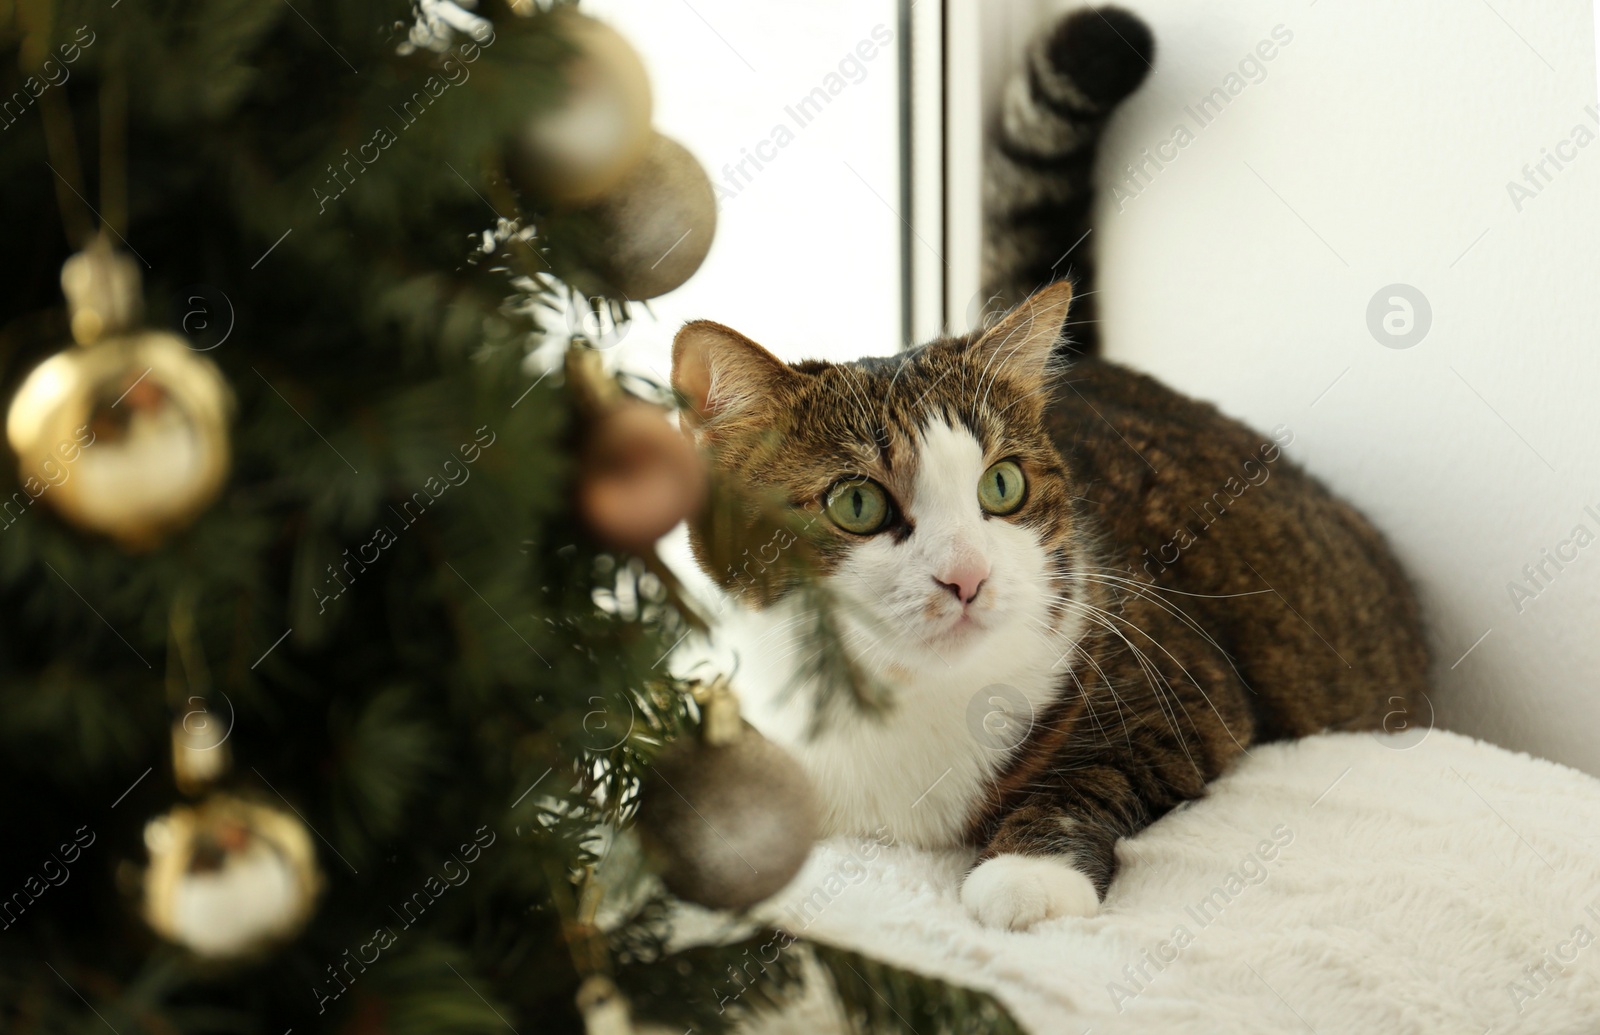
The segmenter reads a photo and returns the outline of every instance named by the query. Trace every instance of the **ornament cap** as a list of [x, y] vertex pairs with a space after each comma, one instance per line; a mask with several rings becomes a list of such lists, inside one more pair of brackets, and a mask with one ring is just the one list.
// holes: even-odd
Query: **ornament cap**
[[114, 248], [102, 232], [82, 251], [69, 258], [61, 270], [61, 285], [68, 302], [73, 337], [79, 344], [90, 345], [104, 337], [132, 329], [139, 321], [142, 307], [141, 278], [136, 261]]
[[197, 794], [227, 774], [231, 766], [231, 751], [227, 742], [228, 730], [202, 710], [189, 713], [174, 722], [172, 728], [172, 753], [175, 782], [181, 792], [191, 795]]
[[615, 984], [604, 975], [594, 974], [586, 978], [579, 987], [575, 1000], [584, 1021], [586, 1035], [630, 1035], [633, 1030], [627, 1001]]
[[592, 417], [606, 413], [623, 400], [623, 393], [615, 378], [607, 372], [603, 358], [599, 352], [575, 341], [568, 346], [564, 362], [566, 380], [575, 403], [584, 413]]
[[732, 689], [728, 677], [720, 676], [710, 684], [697, 688], [696, 695], [703, 711], [702, 738], [707, 745], [716, 746], [730, 744], [739, 738], [743, 727], [738, 700]]

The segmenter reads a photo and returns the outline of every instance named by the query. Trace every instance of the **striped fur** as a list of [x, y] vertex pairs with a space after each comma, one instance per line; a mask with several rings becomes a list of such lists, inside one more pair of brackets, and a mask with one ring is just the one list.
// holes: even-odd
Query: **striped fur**
[[[810, 650], [788, 597], [761, 598], [715, 565], [708, 519], [691, 522], [691, 544], [708, 573], [752, 605], [739, 682], [753, 722], [792, 749], [819, 789], [828, 833], [888, 834], [915, 845], [977, 845], [980, 857], [962, 897], [984, 922], [1015, 927], [1091, 909], [1115, 877], [1115, 844], [1204, 790], [1255, 743], [1331, 729], [1410, 728], [1406, 716], [1425, 689], [1428, 659], [1414, 594], [1381, 537], [1364, 518], [1281, 455], [1287, 435], [1264, 436], [1143, 376], [1088, 356], [1063, 371], [1056, 346], [1072, 286], [1056, 282], [984, 332], [857, 363], [784, 363], [729, 329], [703, 321], [686, 325], [674, 346], [674, 384], [689, 402], [688, 427], [724, 467], [785, 498], [821, 529], [824, 577], [843, 601], [846, 649], [893, 689], [898, 707], [885, 717], [835, 716], [812, 736], [811, 694], [792, 691]], [[893, 499], [897, 517], [880, 532], [859, 536], [834, 527], [823, 514], [829, 488], [841, 479], [873, 478]], [[982, 514], [975, 495], [986, 466], [1010, 457], [1026, 472], [1027, 495], [1015, 513]], [[981, 553], [993, 571], [966, 613], [943, 589], [939, 565], [957, 548]], [[1026, 733], [998, 748], [975, 717], [992, 700], [1013, 701]]]
[[1117, 7], [1081, 9], [1066, 16], [1027, 49], [1020, 67], [1006, 85], [992, 147], [985, 156], [983, 201], [985, 225], [982, 264], [984, 312], [996, 313], [1011, 307], [1045, 284], [1066, 277], [1076, 282], [1080, 300], [1067, 337], [1078, 352], [1097, 351], [1097, 309], [1092, 291], [1094, 242], [1090, 239], [1095, 151], [1113, 108], [1143, 81], [1155, 51], [1151, 35], [1141, 19]]

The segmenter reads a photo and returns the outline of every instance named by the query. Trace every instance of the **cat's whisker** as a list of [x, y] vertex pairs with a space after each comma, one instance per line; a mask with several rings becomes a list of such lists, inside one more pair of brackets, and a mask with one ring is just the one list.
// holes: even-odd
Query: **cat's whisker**
[[[1098, 663], [1093, 652], [1087, 649], [1080, 638], [1062, 657], [1063, 661], [1075, 652], [1079, 652], [1097, 672], [1118, 713], [1118, 717], [1130, 750], [1132, 750], [1131, 735], [1120, 697], [1113, 682]], [[1065, 671], [1077, 687], [1091, 715], [1094, 715], [1091, 695], [1085, 687], [1074, 666], [1068, 665]], [[1052, 633], [1056, 632], [1034, 616], [1024, 615], [1028, 620]], [[1097, 727], [1105, 734], [1105, 726], [1096, 718]], [[1034, 635], [1044, 638], [1040, 633]]]
[[[1079, 601], [1073, 600], [1070, 604], [1086, 610], [1085, 616], [1092, 621], [1101, 622], [1102, 627], [1106, 627], [1133, 652], [1134, 660], [1139, 663], [1139, 668], [1145, 673], [1153, 688], [1172, 695], [1175, 702], [1178, 697], [1178, 692], [1155, 662], [1151, 660], [1149, 655], [1124, 633], [1115, 627], [1114, 616], [1104, 609]], [[1189, 725], [1194, 727], [1194, 719], [1185, 708], [1184, 713], [1189, 719]], [[1132, 621], [1127, 624], [1137, 632], [1143, 632]], [[1181, 735], [1175, 725], [1172, 733]]]
[[[1093, 581], [1129, 592], [1159, 607], [1179, 620], [1220, 654], [1240, 681], [1250, 693], [1255, 693], [1230, 654], [1189, 614], [1172, 603], [1145, 593], [1146, 586], [1133, 580], [1121, 579], [1114, 576], [1093, 574], [1084, 574], [1077, 577], [1084, 581]], [[1260, 592], [1272, 592], [1269, 590], [1240, 595], [1256, 595]]]
[[[1147, 632], [1121, 614], [1114, 617], [1124, 622], [1147, 639], [1176, 665], [1210, 708], [1213, 712], [1223, 730], [1227, 733], [1229, 737], [1247, 756], [1251, 753], [1238, 739], [1202, 685], [1170, 651]], [[1110, 612], [1102, 612], [1111, 617]], [[1227, 652], [1222, 652], [1225, 658]], [[1221, 651], [1220, 645], [1216, 648]], [[1210, 641], [1215, 646], [1214, 641]]]
[[1052, 580], [1065, 584], [1092, 582], [1139, 597], [1158, 607], [1179, 620], [1208, 643], [1226, 656], [1226, 652], [1192, 616], [1172, 603], [1147, 594], [1139, 584], [1112, 580], [1105, 576], [1078, 572], [1059, 576], [1051, 576]]
[[[1196, 771], [1204, 773], [1189, 751], [1188, 744], [1177, 718], [1177, 710], [1182, 708], [1192, 733], [1199, 734], [1193, 717], [1184, 705], [1180, 695], [1150, 658], [1124, 633], [1109, 620], [1115, 617], [1096, 606], [1077, 601], [1067, 600], [1066, 604], [1084, 609], [1085, 617], [1090, 620], [1100, 622], [1126, 645], [1149, 682], [1156, 702], [1168, 722], [1176, 741]], [[1149, 639], [1148, 634], [1129, 623], [1137, 631]], [[1171, 704], [1163, 695], [1163, 691], [1171, 696]]]
[[[1192, 616], [1174, 604], [1149, 595], [1145, 591], [1149, 589], [1168, 589], [1110, 575], [1099, 574], [1092, 568], [1084, 568], [1079, 571], [1047, 576], [1055, 581], [1068, 584], [1081, 581], [1096, 582], [1133, 594], [1161, 608], [1180, 620], [1189, 628], [1226, 657], [1227, 653]], [[1247, 593], [1223, 595], [1189, 594], [1184, 595], [1201, 597], [1210, 596], [1224, 597], [1254, 595], [1272, 592], [1265, 590]]]
[[1219, 594], [1198, 593], [1182, 590], [1152, 582], [1146, 582], [1128, 577], [1124, 570], [1109, 567], [1085, 566], [1077, 570], [1101, 575], [1143, 588], [1197, 598], [1210, 599], [1225, 599], [1272, 594], [1273, 590], [1268, 589]]
[[[1080, 601], [1065, 599], [1062, 604], [1080, 608], [1082, 616], [1088, 621], [1099, 626], [1117, 637], [1126, 645], [1151, 689], [1153, 699], [1167, 721], [1174, 737], [1192, 765], [1198, 767], [1189, 751], [1186, 739], [1177, 718], [1177, 710], [1170, 705], [1163, 693], [1170, 694], [1178, 707], [1183, 707], [1181, 700], [1166, 678], [1142, 650], [1108, 619], [1109, 614]], [[1190, 726], [1194, 727], [1194, 719], [1183, 708]]]
[[[1089, 610], [1111, 622], [1121, 621], [1134, 631], [1138, 633], [1166, 655], [1193, 684], [1197, 682], [1187, 668], [1150, 634], [1136, 623], [1122, 615], [1083, 601], [1071, 601], [1074, 603]], [[1125, 642], [1129, 642], [1129, 647], [1134, 645], [1124, 637]]]

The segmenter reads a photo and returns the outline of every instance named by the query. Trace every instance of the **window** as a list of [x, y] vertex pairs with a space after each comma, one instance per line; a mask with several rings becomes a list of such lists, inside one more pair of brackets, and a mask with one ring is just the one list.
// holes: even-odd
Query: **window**
[[702, 163], [720, 195], [716, 239], [700, 271], [681, 288], [636, 309], [636, 320], [615, 349], [624, 367], [666, 382], [673, 334], [686, 319], [709, 318], [736, 328], [784, 358], [845, 359], [892, 352], [904, 343], [904, 238], [908, 235], [902, 181], [901, 24], [896, 0], [777, 0], [756, 5], [734, 0], [592, 0], [584, 9], [619, 29], [641, 53], [652, 78], [656, 128], [687, 146]]

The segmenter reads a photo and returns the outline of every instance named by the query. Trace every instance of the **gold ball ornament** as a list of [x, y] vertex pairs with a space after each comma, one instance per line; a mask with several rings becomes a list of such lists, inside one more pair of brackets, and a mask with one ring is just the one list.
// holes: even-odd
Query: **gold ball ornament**
[[189, 523], [216, 498], [227, 476], [230, 450], [227, 429], [232, 394], [214, 364], [190, 350], [180, 338], [166, 333], [142, 331], [64, 350], [33, 369], [13, 400], [6, 421], [6, 435], [19, 460], [19, 477], [30, 496], [41, 496], [77, 527], [108, 535], [131, 550], [155, 547], [166, 534]]
[[678, 897], [716, 910], [744, 910], [771, 897], [792, 880], [808, 857], [818, 832], [818, 810], [811, 782], [795, 759], [738, 718], [737, 703], [724, 683], [711, 687], [700, 738], [679, 740], [657, 758], [641, 789], [637, 828], [645, 848], [655, 860], [664, 884]]
[[165, 938], [211, 960], [231, 960], [261, 952], [296, 935], [308, 921], [323, 883], [310, 837], [301, 820], [277, 808], [218, 793], [195, 806], [181, 806], [147, 823], [144, 834], [150, 861], [143, 880], [143, 913], [150, 926]]
[[519, 188], [540, 198], [569, 205], [590, 202], [611, 191], [645, 154], [651, 138], [652, 97], [648, 75], [637, 53], [624, 37], [602, 22], [567, 8], [544, 15], [575, 52], [560, 71], [567, 92], [555, 109], [531, 115], [513, 141], [508, 158], [509, 172]]
[[669, 423], [662, 408], [637, 399], [624, 399], [594, 419], [582, 456], [578, 496], [579, 511], [595, 537], [609, 548], [643, 554], [663, 535], [702, 507], [708, 487], [704, 464], [686, 437]]
[[699, 268], [710, 249], [716, 229], [716, 197], [710, 179], [694, 156], [677, 142], [657, 132], [643, 158], [604, 198], [581, 210], [592, 231], [574, 244], [596, 281], [578, 284], [588, 294], [639, 301], [664, 295], [685, 283]]
[[188, 523], [217, 496], [227, 475], [230, 451], [227, 430], [232, 395], [216, 367], [170, 333], [134, 330], [142, 304], [139, 268], [101, 233], [62, 266], [61, 281], [77, 346], [60, 352], [33, 369], [13, 399], [6, 418], [6, 436], [19, 461], [19, 479], [31, 499], [44, 497], [66, 518], [85, 530], [107, 534], [131, 550], [154, 547], [167, 532]]

